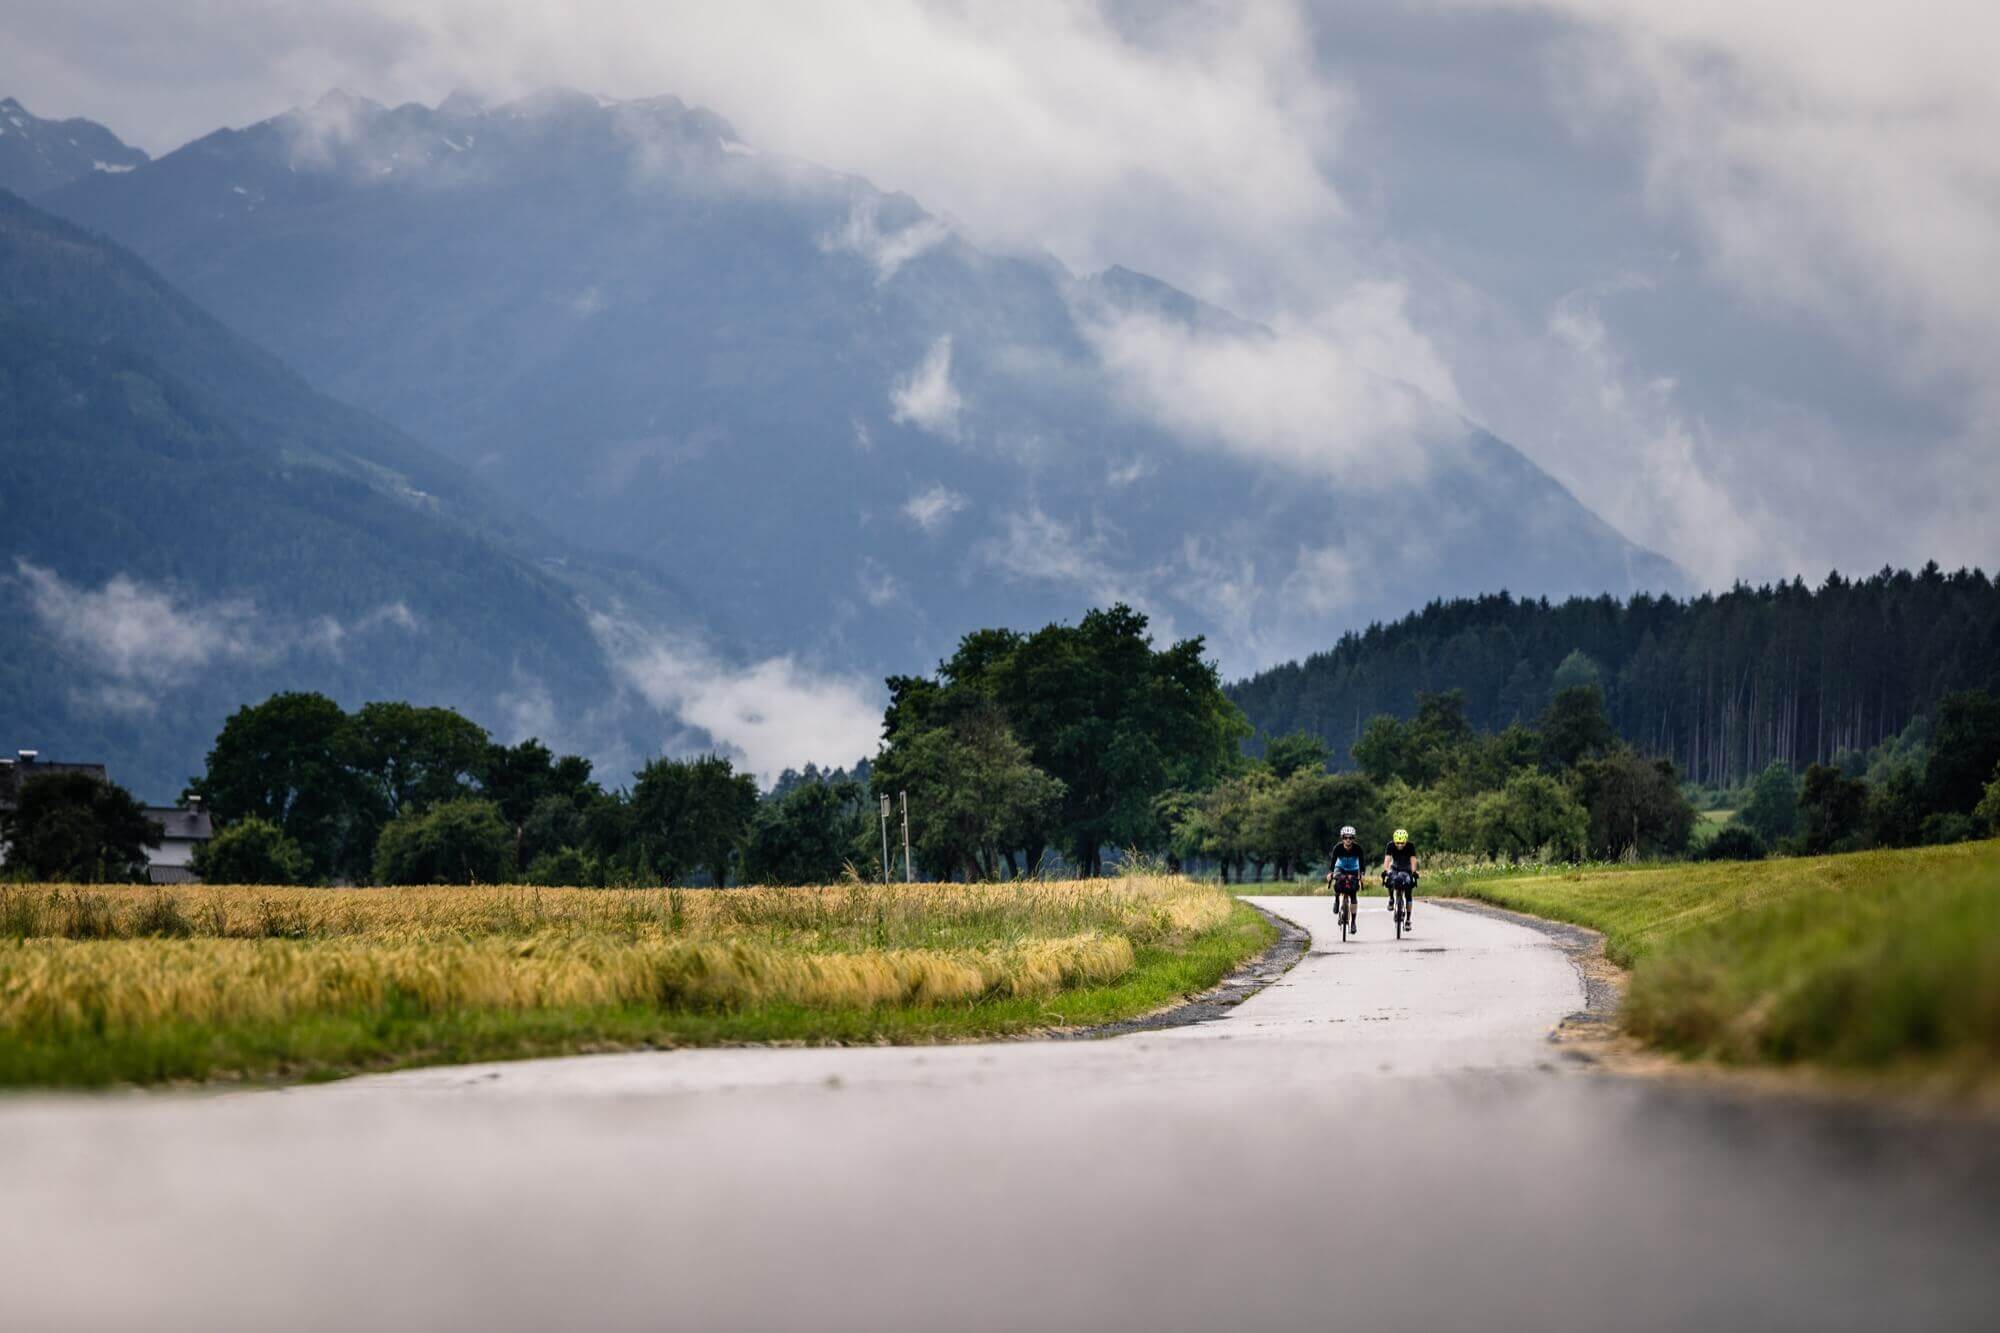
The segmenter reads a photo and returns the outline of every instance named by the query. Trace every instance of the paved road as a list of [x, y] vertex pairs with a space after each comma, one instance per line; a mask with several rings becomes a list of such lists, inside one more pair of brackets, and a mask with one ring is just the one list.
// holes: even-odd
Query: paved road
[[1315, 932], [1315, 948], [1285, 979], [1212, 1024], [1100, 1041], [919, 1049], [703, 1051], [429, 1070], [276, 1093], [0, 1103], [0, 1324], [10, 1328], [1314, 1328], [1987, 1328], [2000, 1308], [2000, 1151], [1991, 1132], [1744, 1101], [1554, 1070], [1545, 1033], [1582, 999], [1569, 963], [1532, 930], [1422, 903], [1418, 935], [1398, 945], [1378, 910], [1358, 943], [1339, 945], [1325, 900], [1265, 900]]

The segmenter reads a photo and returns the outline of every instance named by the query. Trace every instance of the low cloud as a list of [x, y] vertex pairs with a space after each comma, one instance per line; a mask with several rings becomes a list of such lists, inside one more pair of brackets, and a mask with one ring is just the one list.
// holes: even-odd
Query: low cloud
[[67, 652], [121, 681], [160, 687], [180, 683], [216, 659], [252, 659], [270, 655], [270, 650], [254, 631], [257, 618], [253, 603], [236, 600], [201, 605], [146, 586], [124, 574], [115, 575], [97, 590], [69, 583], [50, 569], [17, 559], [16, 575], [28, 591], [30, 607], [48, 634]]
[[411, 633], [419, 627], [417, 617], [404, 602], [389, 603], [348, 622], [327, 615], [299, 621], [267, 615], [246, 598], [204, 602], [118, 574], [97, 588], [72, 583], [51, 569], [17, 558], [15, 578], [26, 590], [29, 607], [45, 631], [71, 659], [111, 679], [86, 691], [104, 707], [130, 712], [151, 708], [158, 691], [183, 684], [214, 662], [270, 663], [297, 652], [337, 657], [354, 637], [388, 629]]
[[1120, 569], [1109, 549], [1109, 543], [1101, 533], [1088, 532], [1035, 506], [1022, 513], [1007, 513], [997, 535], [979, 544], [979, 555], [991, 567], [1011, 578], [1070, 586], [1081, 592], [1083, 604], [1103, 607], [1122, 602], [1148, 615], [1157, 636], [1172, 638], [1174, 622], [1151, 593], [1145, 572]]
[[952, 340], [951, 335], [943, 335], [933, 343], [918, 366], [893, 386], [891, 392], [892, 420], [899, 424], [908, 424], [955, 442], [959, 437], [963, 399], [951, 382]]
[[888, 282], [903, 265], [944, 241], [950, 234], [950, 229], [940, 220], [926, 216], [906, 226], [885, 232], [880, 225], [878, 200], [871, 196], [864, 196], [856, 200], [842, 226], [820, 238], [819, 245], [822, 251], [832, 253], [846, 252], [861, 257], [873, 267], [878, 284]]
[[1285, 601], [1318, 616], [1330, 616], [1352, 606], [1358, 599], [1355, 594], [1359, 582], [1368, 572], [1345, 550], [1336, 546], [1302, 547], [1298, 551], [1296, 561], [1284, 584]]
[[[862, 677], [817, 672], [788, 654], [740, 666], [725, 661], [703, 642], [691, 636], [654, 631], [608, 614], [596, 613], [590, 621], [600, 645], [621, 679], [660, 713], [705, 735], [708, 741], [768, 785], [787, 767], [801, 767], [807, 762], [844, 764], [874, 751], [879, 740], [882, 706], [878, 690]], [[704, 748], [696, 738], [681, 736], [673, 743], [689, 751]]]
[[952, 517], [966, 508], [968, 503], [966, 497], [939, 484], [934, 484], [912, 496], [902, 507], [902, 512], [928, 535], [934, 535], [946, 525]]
[[1156, 466], [1149, 460], [1141, 456], [1114, 462], [1106, 468], [1105, 480], [1108, 487], [1113, 490], [1122, 490], [1155, 474]]
[[1568, 385], [1567, 403], [1559, 423], [1564, 432], [1596, 445], [1590, 450], [1565, 450], [1599, 513], [1631, 538], [1674, 559], [1704, 586], [1723, 586], [1744, 570], [1784, 568], [1793, 563], [1795, 553], [1781, 546], [1780, 527], [1766, 515], [1758, 488], [1730, 486], [1724, 479], [1707, 428], [1678, 409], [1676, 379], [1633, 372], [1618, 349], [1597, 307], [1607, 289], [1569, 293], [1548, 315], [1548, 337], [1567, 356], [1557, 387]]
[[1423, 475], [1428, 465], [1428, 443], [1463, 434], [1465, 427], [1451, 408], [1458, 398], [1449, 373], [1433, 349], [1404, 316], [1402, 290], [1391, 283], [1358, 287], [1314, 322], [1282, 326], [1270, 334], [1213, 332], [1152, 311], [1116, 312], [1081, 305], [1077, 318], [1124, 407], [1190, 445], [1336, 482], [1405, 480]]
[[[1649, 404], [1641, 415], [1678, 418], [1643, 436], [1628, 475], [1658, 473], [1661, 460], [1683, 455], [1761, 509], [1711, 542], [1698, 530], [1650, 537], [1711, 580], [1908, 560], [1991, 561], [1991, 514], [2000, 501], [2000, 469], [1993, 464], [2000, 412], [2000, 155], [2000, 85], [1991, 74], [2000, 10], [1982, 0], [1917, 0], [1897, 6], [1769, 0], [1754, 5], [1643, 0], [1453, 0], [1459, 5], [1561, 14], [1544, 61], [1549, 93], [1583, 145], [1631, 153], [1645, 206], [1687, 259], [1688, 277], [1714, 289], [1726, 319], [1751, 311], [1779, 373], [1735, 382], [1706, 349], [1663, 353], [1693, 363], [1684, 396], [1706, 404], [1714, 420]], [[1583, 495], [1641, 538], [1649, 535], [1606, 487], [1585, 486]], [[1571, 451], [1615, 452], [1615, 445], [1593, 435]], [[1668, 489], [1657, 509], [1704, 497]], [[1732, 548], [1754, 557], [1731, 567]], [[1670, 483], [1686, 475], [1669, 461]], [[1707, 321], [1693, 337], [1715, 336]]]
[[1647, 142], [1647, 184], [1654, 203], [1692, 219], [1702, 229], [1708, 263], [1742, 289], [1793, 303], [1816, 314], [1861, 321], [1870, 336], [1897, 324], [1912, 337], [1884, 340], [1921, 369], [1945, 369], [1991, 378], [2000, 348], [2000, 228], [1993, 222], [2000, 167], [1991, 147], [2000, 130], [2000, 87], [1993, 78], [1991, 53], [2000, 37], [2000, 11], [1982, 0], [1920, 0], [1896, 8], [1781, 0], [1746, 6], [1709, 3], [1663, 6], [1644, 0], [1537, 0], [1535, 7], [1565, 10], [1588, 36], [1555, 69], [1580, 125], [1615, 111], [1635, 117]]
[[857, 570], [857, 582], [864, 600], [870, 605], [880, 609], [902, 601], [906, 594], [902, 583], [878, 561], [863, 555]]

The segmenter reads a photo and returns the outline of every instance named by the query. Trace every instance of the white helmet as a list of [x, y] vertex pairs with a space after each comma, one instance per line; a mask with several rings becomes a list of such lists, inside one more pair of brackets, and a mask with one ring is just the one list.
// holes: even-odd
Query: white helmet
[[1344, 838], [1352, 837], [1356, 836], [1356, 830], [1352, 825], [1342, 826], [1340, 832], [1340, 836]]

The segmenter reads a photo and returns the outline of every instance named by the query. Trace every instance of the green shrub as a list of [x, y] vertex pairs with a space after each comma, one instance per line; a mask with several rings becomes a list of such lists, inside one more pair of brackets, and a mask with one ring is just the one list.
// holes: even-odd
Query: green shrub
[[1702, 860], [1754, 861], [1763, 859], [1767, 854], [1766, 844], [1753, 829], [1732, 823], [1720, 829], [1701, 851]]
[[374, 858], [374, 878], [380, 884], [451, 884], [498, 883], [507, 878], [513, 865], [514, 835], [494, 803], [468, 797], [440, 803], [421, 813], [400, 815], [386, 826], [379, 837]]
[[291, 885], [307, 883], [312, 877], [311, 859], [308, 853], [276, 824], [255, 816], [235, 822], [195, 849], [192, 868], [204, 882], [216, 884], [262, 884]]
[[537, 857], [527, 871], [526, 878], [529, 884], [547, 887], [601, 887], [605, 882], [602, 867], [594, 857], [574, 847], [565, 846]]
[[1931, 814], [1923, 820], [1918, 839], [1924, 845], [1946, 845], [1976, 840], [1982, 835], [1977, 821], [1971, 816], [1954, 813]]

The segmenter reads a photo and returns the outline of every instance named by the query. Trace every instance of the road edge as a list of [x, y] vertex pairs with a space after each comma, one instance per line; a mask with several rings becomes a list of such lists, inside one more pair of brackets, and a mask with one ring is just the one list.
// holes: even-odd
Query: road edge
[[1433, 900], [1440, 905], [1527, 928], [1551, 940], [1567, 956], [1585, 991], [1585, 1006], [1564, 1017], [1550, 1033], [1550, 1041], [1564, 1048], [1565, 1055], [1584, 1063], [1598, 1063], [1613, 1053], [1614, 1047], [1630, 1043], [1617, 1019], [1630, 973], [1607, 958], [1604, 935], [1587, 927], [1534, 916], [1471, 899], [1444, 896]]
[[1090, 1040], [1187, 1026], [1220, 1018], [1242, 1002], [1282, 977], [1305, 955], [1311, 943], [1310, 933], [1303, 926], [1246, 900], [1245, 905], [1254, 909], [1279, 931], [1278, 938], [1259, 954], [1237, 967], [1212, 988], [1145, 1015], [1095, 1026], [1022, 1034], [1023, 1038], [1060, 1041]]
[[1710, 1059], [1687, 1060], [1647, 1045], [1624, 1031], [1617, 1017], [1630, 972], [1605, 956], [1603, 934], [1579, 925], [1547, 919], [1467, 898], [1438, 898], [1438, 904], [1519, 925], [1546, 936], [1569, 957], [1585, 987], [1586, 1007], [1565, 1017], [1548, 1035], [1567, 1060], [1593, 1073], [1675, 1086], [1706, 1094], [1765, 1102], [1786, 1101], [1818, 1109], [1845, 1108], [1900, 1115], [1915, 1120], [1934, 1120], [1989, 1126], [2000, 1122], [2000, 1087], [1976, 1091], [1969, 1095], [1949, 1084], [1906, 1083], [1887, 1078], [1843, 1074], [1811, 1067], [1730, 1066]]

